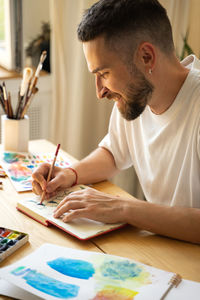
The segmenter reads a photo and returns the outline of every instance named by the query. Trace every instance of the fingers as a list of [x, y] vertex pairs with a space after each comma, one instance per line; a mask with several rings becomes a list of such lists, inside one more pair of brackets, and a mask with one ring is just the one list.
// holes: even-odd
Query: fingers
[[[80, 209], [81, 206], [81, 208], [85, 206], [84, 205], [86, 205], [86, 200], [90, 200], [89, 199], [87, 191], [89, 189], [84, 189], [86, 190], [79, 190], [71, 193], [62, 200], [58, 205], [55, 210], [54, 215], [54, 216], [58, 217], [70, 209], [74, 209], [78, 208], [78, 204]], [[73, 201], [76, 201], [76, 208], [75, 206], [73, 207], [71, 206]], [[84, 202], [85, 204], [83, 205]], [[85, 199], [85, 202], [84, 201]]]
[[39, 183], [33, 180], [32, 183], [32, 191], [37, 195], [41, 195], [43, 191]]
[[[76, 191], [70, 194], [61, 201], [54, 212], [54, 217], [57, 218], [61, 217], [64, 222], [68, 222], [74, 219], [79, 218], [86, 218], [97, 221], [107, 223], [126, 222], [126, 217], [124, 214], [125, 211], [123, 206], [127, 206], [127, 202], [121, 197], [103, 193], [93, 189], [87, 187], [87, 189]], [[127, 200], [129, 204], [129, 200], [127, 199]]]
[[[95, 193], [99, 193], [100, 192], [93, 190], [95, 189], [88, 188], [87, 189], [76, 191], [72, 193], [66, 197], [61, 201], [57, 207], [54, 212], [54, 217], [57, 218], [61, 217], [63, 214], [67, 213], [67, 214], [63, 216], [62, 220], [65, 222], [71, 221], [73, 219], [78, 218], [87, 217], [91, 219], [95, 219], [96, 218], [94, 214], [95, 212], [96, 205], [97, 199], [94, 199]], [[102, 202], [103, 201], [99, 201], [99, 208], [101, 211]]]
[[32, 182], [33, 192], [38, 195], [42, 194], [42, 193], [46, 188], [46, 178], [49, 171], [49, 169], [50, 165], [45, 163], [41, 165], [33, 172], [32, 177]]
[[79, 202], [82, 198], [81, 193], [80, 195], [76, 192], [72, 192], [74, 193], [71, 193], [67, 196], [60, 202], [56, 208], [55, 212], [56, 211], [60, 209], [60, 207], [61, 207], [67, 203], [65, 202], [68, 202], [70, 200], [79, 200]]
[[[98, 194], [103, 195], [104, 199], [105, 198], [104, 194], [101, 193], [93, 189], [88, 187], [87, 189], [75, 191], [71, 193], [62, 200], [58, 205], [55, 211], [56, 214], [58, 210], [59, 212], [61, 207], [62, 209], [62, 214], [64, 210], [64, 208], [69, 207], [65, 205], [70, 202], [75, 200], [78, 201], [80, 207], [83, 207], [83, 202], [86, 207], [87, 204], [88, 206], [90, 201], [94, 203], [97, 198], [98, 197], [94, 197], [98, 195]], [[59, 216], [61, 215], [60, 213]]]
[[69, 213], [63, 217], [63, 221], [66, 222], [75, 218], [81, 217], [85, 217], [87, 211], [87, 215], [89, 215], [90, 208], [89, 207], [87, 202], [88, 198], [88, 192], [93, 189], [86, 188], [88, 189], [73, 192], [62, 200], [57, 207], [54, 212], [54, 217], [58, 218], [64, 214], [65, 213]]
[[79, 209], [70, 211], [67, 215], [66, 215], [61, 219], [65, 222], [69, 222], [73, 220], [73, 219], [82, 218], [88, 218], [89, 216], [88, 210], [85, 208], [83, 209]]
[[62, 188], [68, 187], [67, 184], [67, 179], [65, 175], [64, 170], [63, 170], [59, 168], [57, 168], [56, 170], [55, 168], [54, 174], [55, 178], [54, 176], [48, 183], [46, 189], [47, 192], [50, 193], [60, 188], [64, 189]]
[[84, 208], [84, 204], [80, 201], [76, 201], [77, 200], [73, 201], [67, 201], [63, 202], [62, 200], [63, 204], [58, 208], [58, 206], [54, 213], [54, 217], [58, 218], [59, 217], [65, 213], [70, 211], [71, 210], [76, 210], [82, 208]]
[[52, 178], [47, 184], [46, 179], [48, 176], [48, 175], [51, 165], [47, 163], [43, 163], [45, 164], [42, 164], [33, 172], [32, 177], [33, 180], [32, 181], [33, 192], [38, 195], [41, 195], [44, 190], [47, 194], [45, 198], [48, 198], [60, 187], [62, 180], [61, 180], [63, 176], [61, 176], [60, 177], [59, 172], [62, 173], [62, 169], [58, 167], [54, 167], [53, 173], [52, 174]]

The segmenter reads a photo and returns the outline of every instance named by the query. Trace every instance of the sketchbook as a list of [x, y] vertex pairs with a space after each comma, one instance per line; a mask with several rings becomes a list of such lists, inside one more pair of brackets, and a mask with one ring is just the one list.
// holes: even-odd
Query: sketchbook
[[[15, 296], [20, 295], [20, 299], [44, 299], [53, 300], [58, 299], [85, 300], [98, 300], [102, 299], [117, 300], [142, 300], [146, 299], [151, 300], [160, 300], [163, 294], [169, 286], [169, 282], [174, 274], [169, 272], [140, 263], [134, 260], [112, 255], [82, 250], [73, 249], [50, 244], [43, 244], [41, 247], [29, 255], [15, 263], [0, 269], [0, 278], [3, 280], [4, 284], [0, 282], [0, 293], [6, 294], [6, 282], [9, 289], [7, 293], [17, 290]], [[166, 299], [175, 300], [179, 299], [183, 300], [190, 299], [196, 300], [199, 299], [200, 289], [200, 283], [187, 280], [182, 280], [178, 286], [171, 289]], [[23, 291], [25, 296], [23, 298]]]
[[53, 213], [55, 209], [62, 199], [69, 194], [74, 191], [87, 188], [87, 186], [83, 185], [78, 185], [71, 188], [61, 192], [57, 195], [49, 200], [44, 200], [40, 205], [40, 196], [35, 196], [29, 199], [22, 199], [18, 200], [17, 205], [17, 209], [44, 225], [47, 226], [53, 225], [56, 226], [70, 234], [82, 240], [86, 240], [124, 226], [126, 224], [119, 223], [111, 224], [107, 224], [100, 222], [95, 221], [84, 218], [75, 219], [69, 223], [64, 223], [61, 218], [54, 218]]
[[[39, 153], [34, 154], [32, 153], [24, 153], [10, 152], [6, 151], [2, 153], [0, 163], [5, 171], [10, 180], [17, 192], [31, 191], [32, 189], [31, 177], [34, 170], [41, 164], [45, 162], [51, 164], [54, 157], [54, 153], [45, 153], [47, 154]], [[63, 167], [64, 168], [68, 167], [72, 164], [69, 159], [59, 154], [56, 161], [55, 166]]]

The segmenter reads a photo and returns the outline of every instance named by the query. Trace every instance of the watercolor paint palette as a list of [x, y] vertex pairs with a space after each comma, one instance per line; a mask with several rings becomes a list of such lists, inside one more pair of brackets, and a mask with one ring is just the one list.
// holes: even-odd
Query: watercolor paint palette
[[[9, 177], [17, 192], [31, 191], [32, 189], [31, 177], [33, 172], [37, 167], [43, 163], [52, 163], [54, 157], [54, 153], [40, 154], [41, 153], [35, 154], [30, 154], [32, 153], [27, 154], [11, 152], [3, 152], [1, 158], [1, 164], [7, 175]], [[55, 166], [63, 167], [68, 167], [72, 163], [67, 158], [59, 154], [56, 160]]]
[[[163, 294], [169, 286], [169, 282], [174, 274], [169, 272], [152, 267], [127, 258], [95, 252], [72, 249], [51, 244], [44, 244], [31, 254], [11, 265], [0, 269], [0, 277], [14, 286], [18, 289], [24, 290], [27, 299], [29, 299], [28, 293], [44, 299], [53, 300], [58, 299], [85, 300], [142, 300], [146, 299], [150, 300], [161, 299]], [[183, 300], [191, 298], [191, 291], [193, 300], [199, 299], [200, 284], [192, 281], [184, 280], [177, 287], [171, 290], [169, 299], [174, 300], [181, 299]]]
[[19, 248], [23, 245], [28, 241], [28, 234], [21, 232], [20, 232], [6, 228], [0, 227], [0, 262], [4, 259], [10, 255]]

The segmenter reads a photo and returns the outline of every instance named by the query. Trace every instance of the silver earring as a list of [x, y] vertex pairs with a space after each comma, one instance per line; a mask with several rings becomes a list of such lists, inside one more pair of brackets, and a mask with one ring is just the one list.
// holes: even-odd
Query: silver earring
[[149, 69], [149, 74], [152, 74], [152, 69]]

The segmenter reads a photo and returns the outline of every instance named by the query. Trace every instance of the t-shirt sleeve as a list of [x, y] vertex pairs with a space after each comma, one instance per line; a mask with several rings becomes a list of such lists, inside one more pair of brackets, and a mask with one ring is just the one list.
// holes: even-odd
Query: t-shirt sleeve
[[99, 147], [103, 147], [110, 151], [112, 154], [115, 160], [116, 165], [119, 170], [126, 169], [132, 166], [132, 163], [130, 154], [127, 141], [126, 128], [126, 123], [127, 121], [122, 118], [116, 106], [117, 105], [114, 105], [110, 120], [108, 133], [99, 144]]

